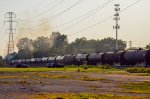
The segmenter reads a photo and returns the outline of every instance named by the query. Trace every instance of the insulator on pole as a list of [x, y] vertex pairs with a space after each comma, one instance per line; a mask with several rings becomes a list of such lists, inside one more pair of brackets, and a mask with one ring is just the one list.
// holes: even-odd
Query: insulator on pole
[[117, 49], [115, 49], [117, 53], [118, 49], [118, 29], [120, 29], [120, 25], [118, 25], [118, 21], [120, 20], [119, 13], [120, 9], [119, 6], [121, 5], [118, 4], [113, 5], [116, 7], [114, 9], [116, 13], [114, 15], [113, 21], [114, 19], [116, 22], [116, 23], [113, 27], [114, 30], [115, 28], [116, 32], [116, 44], [115, 48]]

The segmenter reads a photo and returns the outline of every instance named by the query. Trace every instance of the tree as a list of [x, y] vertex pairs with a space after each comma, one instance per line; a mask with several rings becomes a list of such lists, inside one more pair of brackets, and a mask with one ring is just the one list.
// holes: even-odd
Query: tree
[[3, 59], [2, 55], [1, 57], [0, 55], [0, 61], [4, 60]]
[[73, 42], [70, 44], [69, 44], [67, 49], [69, 53], [77, 54], [80, 53], [90, 53], [95, 52], [95, 47], [97, 43], [97, 41], [95, 40], [87, 40], [87, 38], [83, 37], [82, 38], [78, 38]]
[[[116, 40], [110, 37], [106, 38], [105, 38], [99, 41], [96, 46], [96, 50], [100, 52], [110, 52], [111, 50], [111, 52], [114, 51], [115, 51]], [[124, 41], [120, 40], [118, 40], [118, 51], [120, 51], [125, 50], [126, 46], [126, 43]]]
[[34, 45], [34, 50], [35, 48], [34, 53], [34, 57], [45, 57], [49, 56], [51, 47], [52, 47], [52, 43], [50, 39], [51, 38], [40, 36], [42, 37], [39, 37], [35, 40]]
[[51, 49], [52, 53], [58, 55], [65, 54], [65, 50], [68, 44], [68, 42], [67, 35], [62, 35], [59, 33], [61, 35], [56, 35], [58, 36], [54, 39], [52, 48]]
[[18, 44], [17, 42], [18, 52], [18, 58], [27, 58], [36, 57], [34, 58], [43, 57], [47, 57], [52, 55], [56, 55], [65, 54], [66, 52], [65, 50], [68, 44], [67, 36], [66, 35], [62, 35], [58, 32], [55, 33], [54, 31], [52, 35], [50, 38], [41, 36], [42, 37], [38, 37], [36, 40], [33, 40], [26, 38], [19, 39]]
[[[66, 47], [68, 47], [67, 49], [69, 53], [77, 54], [80, 53], [89, 53], [100, 52], [104, 52], [115, 51], [115, 47], [116, 41], [115, 39], [108, 37], [110, 38], [105, 38], [101, 40], [95, 40], [91, 39], [93, 40], [88, 40], [84, 37], [82, 38], [78, 39], [80, 38], [78, 38], [73, 42]], [[125, 50], [126, 46], [126, 43], [124, 41], [120, 40], [118, 40], [119, 50], [119, 51], [121, 50]]]
[[150, 42], [147, 46], [146, 44], [146, 49], [150, 49]]
[[[18, 41], [17, 46], [19, 50], [18, 53], [18, 57], [21, 58], [27, 58], [36, 57], [34, 58], [43, 57], [54, 56], [58, 55], [69, 54], [89, 53], [100, 52], [110, 52], [115, 51], [115, 48], [116, 40], [110, 37], [102, 39], [103, 40], [98, 40], [90, 39], [92, 40], [87, 40], [87, 38], [83, 37], [82, 38], [78, 38], [73, 42], [69, 44], [68, 41], [67, 37], [66, 35], [62, 35], [58, 32], [53, 32], [50, 38], [48, 37], [42, 37], [44, 36], [39, 37], [35, 40], [34, 41], [30, 39], [27, 38], [23, 38]], [[122, 41], [123, 40], [118, 40], [118, 51], [125, 50], [126, 46], [126, 42]], [[150, 44], [149, 45], [150, 47]]]
[[86, 44], [87, 46], [87, 39], [84, 37], [80, 38], [77, 38], [74, 43], [73, 41], [71, 44], [72, 48], [73, 46], [74, 52], [73, 51], [74, 54], [81, 53], [86, 53], [85, 49], [87, 49]]
[[18, 52], [18, 56], [16, 57], [21, 58], [31, 58], [33, 54], [34, 49], [33, 44], [33, 40], [26, 38], [21, 38], [23, 39], [19, 39], [17, 44]]

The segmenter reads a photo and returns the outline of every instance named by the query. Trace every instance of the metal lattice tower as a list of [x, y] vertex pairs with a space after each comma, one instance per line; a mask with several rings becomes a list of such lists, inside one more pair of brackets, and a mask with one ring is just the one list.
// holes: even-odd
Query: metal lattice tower
[[120, 25], [118, 25], [118, 21], [120, 20], [119, 13], [120, 9], [119, 6], [121, 5], [118, 4], [113, 5], [115, 6], [115, 9], [114, 9], [116, 12], [114, 16], [115, 16], [114, 19], [116, 21], [116, 25], [112, 27], [114, 28], [113, 29], [117, 30], [116, 31], [116, 44], [115, 49], [116, 47], [116, 53], [118, 50], [118, 29], [120, 29]]
[[9, 31], [9, 36], [8, 49], [7, 54], [13, 53], [14, 51], [14, 34], [16, 31], [17, 30], [13, 28], [13, 23], [17, 21], [12, 20], [15, 18], [16, 18], [16, 14], [13, 12], [8, 12], [5, 14], [5, 18], [8, 18], [8, 20], [4, 22], [8, 22], [9, 24], [9, 28], [5, 31]]

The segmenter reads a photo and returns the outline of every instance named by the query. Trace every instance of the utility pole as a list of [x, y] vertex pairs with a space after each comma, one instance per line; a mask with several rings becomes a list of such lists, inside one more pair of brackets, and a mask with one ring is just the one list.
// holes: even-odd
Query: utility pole
[[4, 60], [6, 56], [5, 48], [4, 51]]
[[115, 6], [115, 9], [114, 9], [116, 12], [114, 16], [115, 16], [114, 19], [116, 22], [116, 23], [113, 27], [114, 30], [115, 28], [116, 32], [116, 44], [115, 49], [117, 53], [118, 49], [118, 29], [120, 29], [120, 25], [118, 25], [118, 21], [120, 20], [119, 13], [120, 9], [119, 6], [121, 5], [118, 4], [113, 5]]
[[129, 47], [131, 50], [132, 46], [132, 41], [129, 41]]
[[16, 14], [13, 12], [8, 12], [4, 15], [6, 16], [4, 17], [9, 19], [3, 23], [8, 22], [9, 23], [9, 27], [6, 31], [8, 30], [9, 32], [9, 38], [8, 47], [7, 54], [13, 53], [14, 51], [14, 35], [13, 35], [16, 31], [17, 30], [13, 28], [13, 23], [17, 21], [12, 20], [15, 18], [16, 18]]

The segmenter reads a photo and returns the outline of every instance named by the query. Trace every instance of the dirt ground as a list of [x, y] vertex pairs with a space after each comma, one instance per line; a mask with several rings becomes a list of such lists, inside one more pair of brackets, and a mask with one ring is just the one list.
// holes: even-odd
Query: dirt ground
[[105, 94], [123, 95], [128, 96], [150, 96], [149, 92], [134, 92], [128, 89], [122, 88], [121, 86], [126, 84], [143, 83], [150, 83], [150, 76], [142, 76], [135, 74], [116, 74], [98, 73], [78, 72], [74, 72], [56, 71], [52, 71], [48, 72], [31, 72], [11, 73], [0, 73], [0, 99], [23, 99], [30, 95], [34, 94], [51, 93], [86, 93]]

